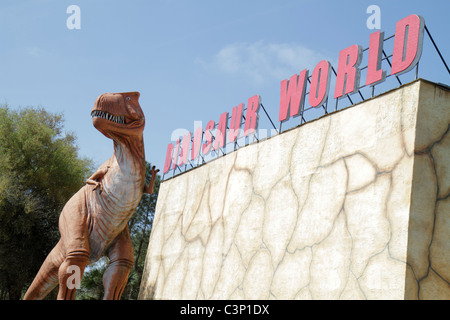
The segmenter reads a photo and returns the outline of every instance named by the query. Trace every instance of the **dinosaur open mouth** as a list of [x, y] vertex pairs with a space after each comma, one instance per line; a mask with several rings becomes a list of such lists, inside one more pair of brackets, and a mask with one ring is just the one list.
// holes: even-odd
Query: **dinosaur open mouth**
[[101, 118], [120, 124], [125, 124], [125, 117], [123, 116], [115, 116], [106, 112], [97, 110], [95, 110], [91, 112], [92, 119], [93, 118]]

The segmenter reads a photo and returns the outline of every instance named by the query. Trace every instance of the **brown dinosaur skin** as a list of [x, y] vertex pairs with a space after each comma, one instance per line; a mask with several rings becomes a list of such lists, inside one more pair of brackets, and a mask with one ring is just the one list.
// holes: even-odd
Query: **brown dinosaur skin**
[[104, 256], [109, 257], [109, 263], [103, 277], [104, 300], [118, 300], [121, 296], [134, 261], [132, 245], [127, 224], [134, 212], [144, 192], [152, 193], [157, 170], [153, 166], [150, 184], [145, 186], [145, 159], [143, 137], [145, 118], [138, 101], [140, 93], [136, 92], [106, 93], [97, 98], [92, 111], [93, 125], [107, 137], [114, 141], [114, 154], [87, 180], [85, 185], [68, 201], [61, 212], [59, 222], [60, 240], [47, 257], [25, 295], [23, 300], [42, 299], [59, 284], [59, 290], [57, 299], [64, 300], [74, 299], [76, 289], [73, 276], [78, 269], [81, 277], [86, 266]]

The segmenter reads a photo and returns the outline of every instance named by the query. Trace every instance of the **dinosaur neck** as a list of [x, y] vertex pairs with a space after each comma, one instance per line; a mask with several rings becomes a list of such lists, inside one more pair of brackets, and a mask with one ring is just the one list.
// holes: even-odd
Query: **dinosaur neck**
[[142, 135], [137, 136], [132, 136], [125, 139], [114, 139], [114, 155], [119, 162], [130, 161], [130, 160], [137, 165], [137, 169], [142, 172], [145, 168], [145, 157], [144, 144]]

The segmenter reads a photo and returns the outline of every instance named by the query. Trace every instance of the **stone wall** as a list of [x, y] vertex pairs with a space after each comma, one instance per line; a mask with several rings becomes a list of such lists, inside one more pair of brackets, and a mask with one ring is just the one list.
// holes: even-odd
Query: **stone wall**
[[250, 145], [162, 183], [160, 190], [141, 286], [140, 299], [450, 299], [450, 133], [450, 90], [426, 81], [418, 80], [377, 97], [303, 125], [261, 142]]

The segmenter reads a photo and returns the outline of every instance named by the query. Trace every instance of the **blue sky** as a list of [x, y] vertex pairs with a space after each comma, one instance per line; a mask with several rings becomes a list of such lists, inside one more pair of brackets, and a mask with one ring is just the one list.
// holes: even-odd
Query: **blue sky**
[[[216, 1], [212, 0], [131, 0], [127, 1], [101, 0], [35, 0], [31, 1], [1, 0], [0, 5], [0, 36], [2, 47], [0, 54], [0, 104], [8, 103], [12, 108], [40, 105], [49, 111], [64, 113], [66, 129], [75, 133], [81, 154], [94, 160], [98, 166], [112, 155], [112, 143], [92, 126], [90, 112], [96, 97], [105, 92], [140, 91], [140, 103], [146, 116], [146, 128], [144, 132], [146, 159], [162, 169], [167, 146], [175, 129], [182, 128], [193, 131], [195, 121], [203, 121], [203, 128], [209, 120], [218, 121], [221, 114], [258, 93], [270, 116], [278, 125], [280, 82], [305, 68], [312, 70], [319, 60], [328, 59], [336, 69], [339, 51], [353, 44], [368, 47], [370, 31], [366, 25], [368, 5], [378, 5], [381, 10], [381, 29], [388, 36], [394, 34], [397, 21], [413, 13], [421, 15], [445, 58], [450, 64], [450, 42], [449, 1], [385, 1], [239, 0]], [[450, 77], [426, 36], [420, 67], [420, 76], [433, 81], [450, 84]], [[81, 30], [71, 30], [66, 27], [67, 7], [74, 4], [81, 8]]]

